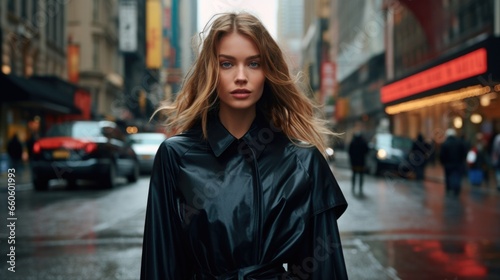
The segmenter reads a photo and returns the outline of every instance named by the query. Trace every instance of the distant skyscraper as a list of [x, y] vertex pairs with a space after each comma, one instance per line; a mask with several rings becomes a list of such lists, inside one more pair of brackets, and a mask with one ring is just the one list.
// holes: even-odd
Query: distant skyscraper
[[301, 43], [304, 32], [304, 0], [279, 0], [278, 5], [278, 42], [285, 51], [291, 67], [292, 71], [298, 70], [300, 66], [301, 48]]

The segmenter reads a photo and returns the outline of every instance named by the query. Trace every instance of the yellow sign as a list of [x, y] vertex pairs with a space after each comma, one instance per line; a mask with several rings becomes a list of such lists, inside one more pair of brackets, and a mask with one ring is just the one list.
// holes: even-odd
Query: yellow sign
[[162, 62], [162, 8], [160, 0], [147, 0], [146, 5], [146, 39], [147, 43], [146, 48], [146, 67], [152, 69], [157, 69], [161, 68]]

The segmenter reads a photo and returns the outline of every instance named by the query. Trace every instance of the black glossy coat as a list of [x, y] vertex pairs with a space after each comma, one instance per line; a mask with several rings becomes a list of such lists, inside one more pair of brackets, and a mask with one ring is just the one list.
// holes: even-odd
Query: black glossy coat
[[[208, 124], [208, 139], [203, 139], [201, 126], [197, 126], [183, 134], [169, 138], [160, 147], [157, 153], [150, 184], [143, 248], [141, 279], [329, 279], [347, 279], [345, 265], [336, 221], [346, 209], [347, 203], [325, 159], [316, 148], [305, 148], [294, 145], [262, 116], [258, 116], [247, 133], [239, 140], [233, 137], [223, 126], [216, 115], [211, 115]], [[288, 263], [288, 273], [283, 268], [282, 263]]]

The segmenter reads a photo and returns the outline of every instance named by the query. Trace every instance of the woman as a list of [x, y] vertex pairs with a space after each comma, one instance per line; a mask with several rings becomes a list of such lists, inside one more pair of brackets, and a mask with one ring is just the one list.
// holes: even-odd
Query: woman
[[[321, 151], [325, 151], [324, 136], [330, 134], [314, 116], [313, 106], [292, 81], [281, 50], [258, 19], [250, 14], [221, 14], [213, 23], [194, 65], [174, 103], [159, 109], [168, 115], [167, 125], [176, 135], [165, 141], [158, 150], [152, 175], [147, 208], [142, 261], [141, 279], [343, 279], [347, 278], [336, 220], [345, 211], [347, 204]], [[283, 264], [287, 264], [288, 271], [284, 271]]]

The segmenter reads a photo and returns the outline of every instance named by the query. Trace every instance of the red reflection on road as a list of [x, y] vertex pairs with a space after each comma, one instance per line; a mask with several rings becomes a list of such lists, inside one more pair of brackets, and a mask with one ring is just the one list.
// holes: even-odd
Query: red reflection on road
[[480, 252], [477, 243], [466, 241], [448, 241], [426, 240], [407, 240], [407, 244], [412, 247], [413, 251], [418, 254], [422, 258], [428, 257], [429, 261], [429, 265], [436, 267], [441, 267], [443, 273], [455, 275], [457, 277], [485, 277], [487, 274], [487, 268], [478, 261], [480, 258]]

